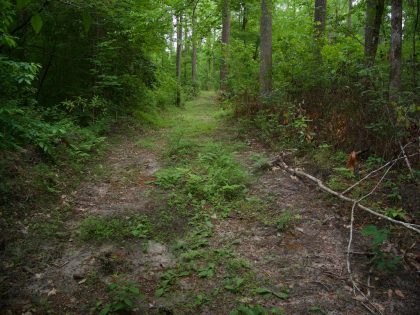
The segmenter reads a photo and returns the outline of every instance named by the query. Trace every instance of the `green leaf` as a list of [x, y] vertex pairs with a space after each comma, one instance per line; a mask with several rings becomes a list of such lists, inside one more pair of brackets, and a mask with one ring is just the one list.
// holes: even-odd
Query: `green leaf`
[[37, 34], [41, 31], [43, 24], [43, 22], [41, 16], [39, 14], [35, 14], [37, 15], [32, 16], [31, 20], [31, 24], [36, 34]]
[[16, 6], [17, 10], [21, 10], [27, 6], [31, 0], [17, 0], [17, 2]]
[[140, 295], [140, 292], [138, 288], [136, 287], [129, 287], [128, 290], [132, 293], [136, 295]]
[[272, 295], [272, 291], [269, 290], [265, 288], [257, 288], [255, 291], [255, 293], [261, 295], [265, 297], [271, 296]]
[[111, 310], [111, 306], [110, 304], [106, 304], [104, 308], [100, 311], [99, 315], [105, 315], [109, 314], [110, 310]]
[[165, 288], [160, 288], [156, 290], [155, 295], [158, 297], [160, 297], [164, 295], [165, 293]]
[[90, 12], [83, 12], [83, 24], [84, 32], [87, 34], [89, 31], [91, 26], [92, 18]]

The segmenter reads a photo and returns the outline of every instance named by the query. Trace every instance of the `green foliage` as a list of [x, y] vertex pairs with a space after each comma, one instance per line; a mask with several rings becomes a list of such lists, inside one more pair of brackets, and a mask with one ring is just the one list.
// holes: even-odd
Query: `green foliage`
[[[166, 189], [175, 189], [183, 191], [183, 195], [199, 203], [203, 200], [212, 203], [216, 206], [220, 206], [220, 203], [225, 200], [229, 201], [242, 196], [246, 190], [246, 184], [248, 180], [248, 175], [239, 165], [234, 159], [233, 156], [220, 146], [211, 145], [204, 148], [196, 157], [192, 162], [191, 166], [183, 167], [175, 167], [162, 170], [157, 173], [157, 180], [155, 184]], [[170, 151], [176, 153], [177, 158], [185, 159], [185, 152], [182, 148], [186, 146], [190, 146], [189, 142], [182, 142], [177, 145], [178, 150]]]
[[120, 282], [116, 283], [112, 283], [108, 285], [108, 290], [111, 301], [103, 306], [101, 302], [98, 302], [96, 306], [100, 310], [99, 314], [102, 315], [112, 314], [130, 311], [134, 309], [135, 303], [141, 296], [139, 288], [135, 284], [128, 282]]
[[244, 288], [245, 283], [245, 279], [241, 277], [233, 277], [235, 278], [228, 279], [226, 280], [224, 288], [229, 291], [233, 293], [237, 293], [241, 292]]
[[280, 217], [276, 222], [276, 225], [279, 232], [284, 232], [288, 229], [289, 229], [295, 224], [301, 220], [301, 216], [298, 214], [294, 214], [289, 210], [285, 209], [282, 213]]
[[401, 258], [390, 253], [384, 252], [381, 247], [383, 243], [387, 241], [389, 237], [390, 231], [386, 229], [379, 229], [373, 225], [369, 225], [363, 228], [361, 232], [363, 236], [371, 238], [371, 250], [373, 251], [374, 255], [372, 262], [379, 270], [386, 271], [394, 271], [397, 267], [400, 262]]
[[138, 238], [147, 238], [150, 236], [151, 226], [150, 222], [143, 216], [137, 215], [130, 218], [109, 217], [101, 217], [89, 216], [82, 221], [79, 227], [80, 239], [87, 241], [91, 240], [95, 241], [116, 240], [121, 240], [125, 238], [135, 237]]
[[261, 154], [253, 154], [255, 155], [251, 156], [251, 159], [254, 163], [254, 167], [258, 169], [268, 169], [271, 167], [270, 160], [265, 155]]
[[257, 294], [267, 298], [269, 298], [272, 296], [274, 296], [278, 298], [283, 300], [287, 300], [289, 297], [289, 290], [285, 287], [279, 292], [275, 292], [271, 290], [264, 288], [258, 288], [254, 290], [255, 294]]
[[268, 309], [260, 305], [255, 306], [251, 306], [241, 305], [229, 313], [229, 315], [284, 315], [285, 313], [281, 308], [275, 307]]
[[155, 294], [158, 298], [164, 295], [169, 292], [171, 287], [177, 282], [178, 278], [190, 275], [190, 271], [183, 271], [177, 272], [171, 269], [164, 272], [160, 279], [160, 282], [156, 291]]

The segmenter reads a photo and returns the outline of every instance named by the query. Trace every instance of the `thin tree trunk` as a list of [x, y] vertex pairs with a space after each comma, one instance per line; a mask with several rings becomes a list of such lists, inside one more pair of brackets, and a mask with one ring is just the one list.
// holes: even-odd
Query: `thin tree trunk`
[[180, 106], [181, 104], [181, 79], [182, 49], [182, 16], [180, 13], [177, 17], [177, 41], [176, 62], [176, 74], [177, 80], [178, 86], [177, 84], [176, 102], [176, 106]]
[[366, 0], [366, 11], [365, 34], [365, 45], [364, 49], [366, 61], [367, 66], [370, 67], [374, 65], [375, 61], [379, 38], [380, 29], [382, 22], [384, 10], [384, 0]]
[[396, 101], [398, 98], [399, 91], [401, 87], [401, 72], [402, 38], [402, 0], [391, 0], [391, 53], [390, 57], [391, 69], [390, 74], [389, 97], [391, 101]]
[[260, 72], [259, 76], [260, 82], [260, 94], [264, 95], [271, 92], [272, 86], [272, 13], [271, 15], [272, 8], [272, 4], [271, 0], [261, 0], [261, 9], [260, 32], [261, 43]]
[[420, 10], [420, 0], [417, 0], [416, 5], [416, 16], [412, 38], [412, 60], [413, 64], [412, 69], [412, 78], [413, 88], [415, 89], [417, 86], [417, 62], [416, 45], [417, 29], [419, 20]]
[[191, 61], [192, 65], [192, 80], [194, 87], [197, 83], [197, 51], [196, 32], [196, 3], [193, 8], [192, 15], [192, 57]]
[[326, 23], [327, 2], [327, 0], [315, 0], [314, 20], [315, 24], [316, 31], [316, 35], [318, 38], [322, 37], [325, 31]]
[[221, 90], [226, 90], [226, 81], [228, 73], [228, 67], [227, 63], [228, 53], [228, 48], [230, 36], [231, 21], [230, 8], [230, 0], [223, 0], [222, 17], [222, 57], [220, 69], [220, 84]]
[[242, 23], [242, 31], [246, 31], [246, 29], [248, 21], [248, 11], [247, 6], [245, 1], [241, 1], [243, 2], [241, 3], [243, 16]]

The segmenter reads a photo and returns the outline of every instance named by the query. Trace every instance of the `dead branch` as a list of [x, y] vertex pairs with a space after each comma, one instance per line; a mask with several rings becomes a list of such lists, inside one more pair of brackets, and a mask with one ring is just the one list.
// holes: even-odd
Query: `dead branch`
[[319, 179], [298, 169], [294, 169], [290, 167], [283, 161], [281, 157], [277, 157], [273, 162], [275, 163], [289, 173], [293, 175], [306, 178], [317, 184], [321, 189], [339, 198], [340, 199], [348, 202], [355, 203], [357, 207], [373, 215], [398, 225], [404, 226], [404, 227], [420, 234], [420, 229], [415, 226], [417, 225], [396, 220], [379, 213], [360, 203], [356, 200], [343, 195], [343, 194], [335, 191], [324, 185], [324, 183]]
[[378, 168], [372, 171], [357, 182], [343, 191], [341, 194], [343, 195], [350, 191], [351, 190], [365, 180], [386, 167], [391, 164], [393, 164], [398, 161], [404, 159], [406, 159], [406, 157], [410, 157], [415, 156], [420, 154], [420, 153], [416, 153], [414, 154], [408, 155], [401, 157], [400, 156], [394, 159], [389, 161], [385, 164]]

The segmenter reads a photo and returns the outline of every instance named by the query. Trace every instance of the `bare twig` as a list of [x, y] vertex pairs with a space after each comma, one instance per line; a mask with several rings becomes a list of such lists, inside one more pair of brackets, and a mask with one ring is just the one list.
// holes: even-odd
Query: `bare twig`
[[401, 149], [401, 153], [402, 153], [407, 166], [409, 170], [412, 177], [414, 176], [412, 168], [410, 163], [407, 157], [407, 155], [405, 151], [405, 147], [402, 146], [401, 141], [399, 141], [399, 145]]
[[342, 200], [349, 202], [354, 203], [356, 202], [356, 206], [361, 209], [373, 215], [398, 225], [404, 226], [404, 227], [420, 234], [420, 230], [417, 225], [408, 223], [401, 221], [396, 220], [379, 213], [373, 210], [368, 207], [363, 205], [356, 200], [343, 195], [343, 194], [335, 191], [324, 185], [322, 181], [315, 177], [300, 170], [291, 168], [279, 157], [276, 161], [278, 165], [291, 174], [301, 176], [299, 177], [304, 177], [314, 182], [323, 190], [337, 197]]
[[[376, 169], [372, 171], [357, 182], [351, 186], [349, 187], [341, 193], [343, 195], [350, 191], [351, 190], [365, 180], [370, 177], [374, 174], [385, 168], [392, 163], [406, 158], [404, 157], [400, 157], [400, 156], [396, 158], [387, 162], [387, 163]], [[406, 157], [410, 157], [415, 156], [420, 154], [420, 153], [416, 153], [414, 154], [409, 155]]]

